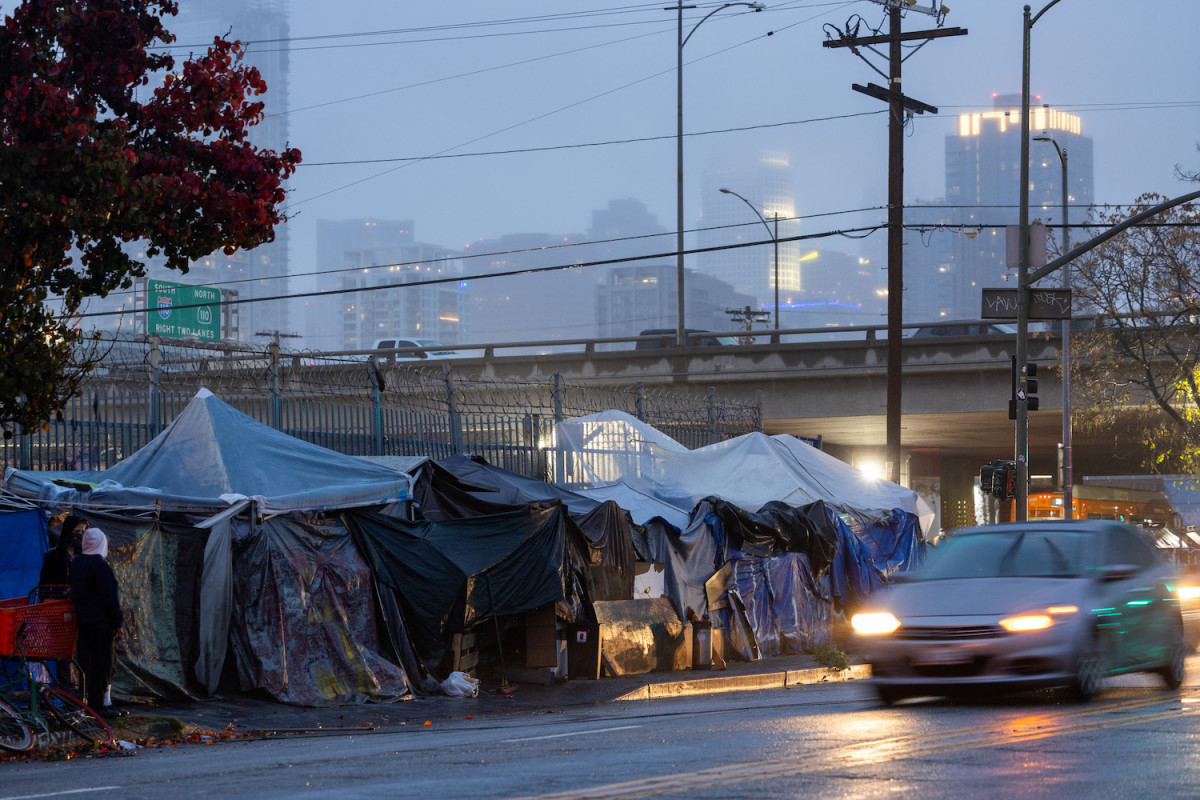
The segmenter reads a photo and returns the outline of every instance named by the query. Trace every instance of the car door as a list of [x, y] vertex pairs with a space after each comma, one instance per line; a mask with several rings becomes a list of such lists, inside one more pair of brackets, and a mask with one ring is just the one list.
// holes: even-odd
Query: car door
[[1167, 576], [1154, 552], [1133, 530], [1121, 527], [1108, 530], [1107, 558], [1110, 565], [1133, 567], [1134, 571], [1126, 577], [1112, 581], [1113, 597], [1111, 602], [1119, 616], [1120, 624], [1113, 646], [1114, 668], [1126, 668], [1163, 661], [1163, 649], [1171, 636], [1168, 626], [1171, 617], [1170, 596], [1166, 583]]

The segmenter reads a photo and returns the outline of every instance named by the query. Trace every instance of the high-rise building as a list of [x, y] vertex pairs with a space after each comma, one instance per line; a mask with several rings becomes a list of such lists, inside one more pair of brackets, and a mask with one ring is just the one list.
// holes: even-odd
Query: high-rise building
[[[910, 205], [906, 210], [906, 222], [909, 226], [905, 250], [905, 318], [910, 321], [979, 318], [982, 288], [1012, 285], [1018, 265], [1007, 263], [1005, 226], [1019, 224], [1021, 95], [996, 95], [992, 110], [960, 115], [955, 132], [945, 139], [945, 198], [928, 204]], [[1093, 200], [1093, 141], [1082, 133], [1081, 118], [1040, 103], [1037, 97], [1030, 110], [1030, 136], [1051, 136], [1067, 154], [1069, 221], [1081, 222]], [[1051, 226], [1051, 235], [1061, 240], [1061, 226], [1062, 167], [1051, 143], [1030, 142], [1030, 221], [1041, 221]], [[914, 233], [912, 225], [924, 226]]]
[[[763, 151], [749, 158], [731, 160], [708, 168], [702, 175], [701, 217], [697, 241], [701, 249], [750, 241], [765, 242], [761, 246], [724, 249], [698, 253], [697, 271], [729, 284], [736, 291], [756, 298], [756, 308], [773, 309], [776, 271], [779, 279], [781, 307], [802, 290], [798, 245], [794, 242], [782, 242], [778, 247], [779, 262], [777, 271], [774, 262], [775, 217], [779, 217], [778, 236], [783, 239], [797, 233], [794, 179], [788, 154], [777, 151]], [[765, 227], [747, 204], [731, 194], [721, 193], [723, 187], [735, 192], [754, 205], [767, 223]]]
[[[202, 54], [217, 35], [242, 42], [246, 51], [245, 64], [257, 68], [268, 86], [266, 94], [253, 99], [264, 102], [264, 119], [250, 131], [249, 141], [255, 146], [278, 151], [288, 147], [288, 50], [278, 43], [289, 36], [289, 22], [285, 0], [180, 0], [178, 16], [164, 18], [164, 26], [177, 37], [170, 50], [178, 64], [190, 56]], [[129, 246], [129, 252], [147, 264], [147, 278], [201, 286], [212, 286], [236, 292], [239, 304], [234, 314], [237, 324], [231, 335], [245, 341], [256, 341], [256, 334], [291, 333], [288, 304], [288, 260], [289, 232], [287, 223], [276, 226], [274, 241], [228, 256], [219, 251], [194, 261], [186, 274], [166, 268], [160, 258], [145, 259], [137, 242]], [[144, 307], [144, 294], [118, 291], [103, 299], [91, 300], [87, 311], [130, 311]], [[128, 331], [145, 329], [140, 314], [95, 317], [97, 327]], [[286, 298], [277, 300], [255, 300], [270, 297]]]
[[[613, 267], [607, 270], [604, 283], [598, 289], [596, 299], [597, 336], [601, 338], [635, 336], [647, 329], [677, 329], [675, 282], [677, 277], [675, 265], [658, 263], [645, 265], [630, 264]], [[726, 332], [738, 327], [726, 312], [754, 305], [754, 298], [734, 292], [729, 285], [712, 277], [689, 270], [685, 277], [685, 290], [687, 306], [686, 324], [688, 328]]]
[[456, 345], [467, 341], [466, 325], [467, 299], [466, 284], [458, 279], [462, 274], [461, 252], [416, 241], [411, 220], [352, 219], [318, 221], [317, 253], [321, 269], [317, 282], [319, 290], [338, 292], [314, 299], [307, 327], [307, 346], [323, 350], [354, 350], [370, 348], [376, 339], [391, 337], [421, 337]]

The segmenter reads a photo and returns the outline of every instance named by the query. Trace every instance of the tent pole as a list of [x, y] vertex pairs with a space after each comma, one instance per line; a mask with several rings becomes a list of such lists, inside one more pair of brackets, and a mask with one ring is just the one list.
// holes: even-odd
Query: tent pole
[[503, 651], [503, 645], [500, 628], [494, 602], [490, 578], [490, 573], [486, 573], [485, 577], [488, 593], [490, 607], [496, 633], [501, 673], [501, 694], [512, 694], [516, 688], [508, 683], [504, 656]]

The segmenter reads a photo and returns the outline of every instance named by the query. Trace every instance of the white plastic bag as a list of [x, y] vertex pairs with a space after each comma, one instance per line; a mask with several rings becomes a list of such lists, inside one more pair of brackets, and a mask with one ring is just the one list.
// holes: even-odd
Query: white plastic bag
[[479, 681], [460, 671], [456, 671], [451, 673], [447, 679], [440, 684], [444, 695], [455, 697], [477, 697], [479, 689]]

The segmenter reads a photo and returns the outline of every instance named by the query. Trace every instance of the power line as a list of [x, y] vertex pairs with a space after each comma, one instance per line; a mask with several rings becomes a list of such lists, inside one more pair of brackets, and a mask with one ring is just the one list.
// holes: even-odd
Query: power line
[[[431, 265], [484, 258], [495, 258], [564, 249], [626, 243], [675, 235], [673, 231], [592, 240], [585, 240], [528, 248], [474, 253], [464, 252], [440, 258], [431, 258], [418, 261], [398, 262], [312, 271], [285, 275], [252, 277], [210, 282], [196, 285], [207, 288], [219, 288], [238, 284], [338, 274], [426, 265]], [[781, 223], [796, 222], [833, 216], [883, 210], [883, 205], [779, 218]], [[687, 233], [698, 233], [757, 226], [757, 221], [691, 229]], [[107, 298], [137, 295], [137, 290], [109, 292]], [[640, 258], [651, 258], [657, 256], [645, 256]], [[459, 279], [468, 279], [466, 275]]]
[[[544, 267], [535, 267], [471, 276], [453, 276], [387, 284], [369, 287], [349, 287], [234, 300], [188, 304], [177, 304], [172, 306], [175, 310], [192, 308], [239, 305], [264, 302], [382, 291], [406, 288], [485, 280], [493, 278], [521, 276], [669, 258], [676, 256], [674, 249], [657, 253], [581, 262]], [[888, 227], [884, 224], [845, 229], [779, 238], [780, 243], [804, 241], [873, 232]], [[684, 250], [685, 254], [697, 254], [733, 250], [770, 244], [772, 241], [753, 241]], [[107, 317], [151, 312], [155, 310], [147, 307], [133, 309], [79, 313], [78, 317]]]
[[[669, 134], [582, 143], [466, 153], [443, 153], [434, 155], [316, 162], [303, 162], [300, 166], [315, 167], [427, 161], [433, 160], [547, 152], [617, 145], [653, 142], [675, 138], [677, 134]], [[687, 133], [685, 137], [698, 137], [776, 128], [886, 114], [886, 110], [867, 111], [773, 123], [767, 123]]]

